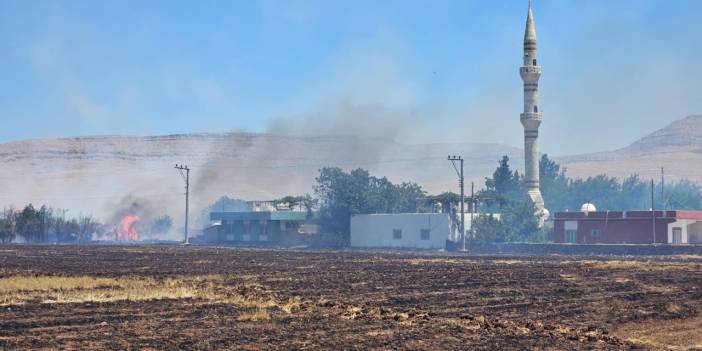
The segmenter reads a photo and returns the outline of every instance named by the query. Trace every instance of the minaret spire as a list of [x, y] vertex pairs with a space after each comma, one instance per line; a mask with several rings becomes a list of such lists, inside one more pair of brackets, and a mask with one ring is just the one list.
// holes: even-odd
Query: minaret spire
[[[531, 1], [529, 1], [524, 40], [524, 50], [523, 65], [520, 69], [520, 75], [524, 83], [524, 111], [520, 116], [520, 120], [524, 128], [525, 158], [525, 184], [527, 188], [527, 195], [537, 209], [537, 215], [542, 215], [544, 208], [544, 202], [540, 191], [539, 172], [539, 159], [538, 130], [542, 120], [542, 114], [539, 108], [539, 89], [538, 82], [542, 72], [537, 60], [537, 42], [535, 25], [531, 5]], [[545, 218], [540, 218], [541, 223]]]
[[527, 42], [532, 43], [536, 46], [536, 35], [535, 24], [533, 18], [532, 8], [531, 5], [531, 1], [529, 1], [528, 13], [526, 22], [524, 42], [526, 44]]

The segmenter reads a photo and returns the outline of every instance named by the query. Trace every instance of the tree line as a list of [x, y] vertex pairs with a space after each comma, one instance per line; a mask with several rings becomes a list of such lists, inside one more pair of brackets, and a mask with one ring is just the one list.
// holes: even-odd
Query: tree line
[[[44, 205], [38, 208], [29, 204], [20, 210], [10, 207], [3, 210], [0, 214], [0, 242], [9, 243], [19, 238], [28, 243], [43, 243], [47, 242], [70, 243], [80, 243], [92, 240], [96, 237], [101, 237], [108, 240], [114, 238], [115, 223], [107, 224], [90, 215], [81, 215], [71, 218], [66, 217], [67, 210], [55, 208]], [[170, 216], [164, 215], [138, 224], [138, 230], [145, 234], [156, 235], [166, 233], [171, 230], [173, 221]]]
[[[621, 180], [602, 174], [585, 178], [569, 178], [564, 168], [544, 154], [539, 162], [541, 191], [547, 209], [552, 213], [567, 211], [579, 211], [583, 203], [594, 203], [598, 210], [617, 210], [621, 211], [648, 210], [655, 205], [655, 209], [673, 209], [702, 210], [702, 192], [699, 185], [688, 180], [681, 180], [664, 186], [660, 183], [654, 184], [653, 194], [655, 202], [652, 206], [651, 183], [634, 174]], [[483, 212], [500, 213], [500, 221], [494, 216], [479, 216], [474, 226], [472, 240], [479, 242], [536, 242], [550, 240], [552, 228], [547, 227], [539, 228], [537, 219], [532, 214], [536, 211], [525, 196], [526, 189], [523, 176], [517, 171], [510, 168], [508, 156], [503, 156], [491, 177], [486, 178], [485, 187], [478, 194], [483, 197], [495, 199], [485, 205]]]
[[[315, 196], [287, 197], [291, 202], [305, 201], [308, 207], [313, 204], [319, 208], [317, 219], [324, 232], [337, 235], [344, 245], [349, 242], [351, 216], [358, 214], [389, 213], [430, 212], [434, 203], [440, 203], [445, 212], [449, 213], [454, 221], [458, 220], [456, 209], [460, 203], [460, 196], [454, 193], [446, 193], [430, 196], [418, 184], [411, 182], [394, 184], [384, 177], [371, 176], [367, 170], [358, 168], [347, 172], [337, 167], [322, 168], [313, 187]], [[535, 208], [526, 196], [526, 188], [523, 175], [510, 167], [509, 158], [503, 155], [492, 175], [485, 179], [484, 188], [478, 191], [476, 197], [480, 203], [478, 210], [483, 213], [494, 213], [500, 216], [481, 215], [477, 217], [472, 231], [468, 233], [470, 240], [477, 242], [542, 242], [552, 240], [552, 225], [540, 227]], [[569, 178], [564, 168], [544, 154], [540, 160], [540, 173], [541, 189], [547, 209], [552, 213], [567, 211], [579, 211], [582, 204], [588, 202], [596, 204], [598, 210], [647, 210], [651, 208], [651, 194], [650, 183], [634, 174], [622, 180], [602, 174], [585, 178]], [[663, 187], [660, 183], [655, 185], [656, 208], [700, 210], [702, 206], [702, 192], [699, 185], [688, 180], [681, 180]]]
[[26, 242], [35, 243], [49, 242], [50, 237], [59, 242], [82, 242], [90, 240], [92, 235], [101, 229], [102, 224], [90, 215], [67, 219], [65, 215], [66, 211], [61, 209], [56, 209], [43, 205], [37, 209], [32, 204], [28, 204], [21, 211], [10, 208], [5, 209], [0, 216], [0, 241], [7, 243], [11, 242], [18, 236], [22, 237]]

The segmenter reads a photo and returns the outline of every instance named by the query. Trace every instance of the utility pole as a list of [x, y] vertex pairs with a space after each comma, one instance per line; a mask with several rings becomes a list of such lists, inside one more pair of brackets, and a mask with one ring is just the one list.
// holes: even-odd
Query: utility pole
[[[462, 250], [465, 251], [466, 249], [466, 242], [464, 222], [464, 183], [463, 160], [461, 156], [448, 156], [447, 160], [448, 159], [452, 164], [457, 174], [459, 179], [460, 195], [460, 229], [462, 240]], [[460, 170], [456, 165], [456, 161], [460, 162]]]
[[[180, 173], [185, 183], [185, 216], [184, 239], [184, 244], [189, 244], [188, 231], [188, 221], [189, 199], [189, 174], [190, 170], [187, 165], [177, 165], [176, 163], [175, 167]], [[182, 172], [185, 171], [185, 173]]]
[[474, 182], [471, 182], [471, 193], [470, 214], [470, 219], [471, 231], [470, 229], [471, 238], [472, 240], [475, 236], [474, 229], [474, 216], [476, 203], [474, 191]]
[[656, 216], [655, 212], [654, 195], [654, 182], [652, 178], [651, 181], [651, 208], [652, 214], [653, 244], [657, 243], [656, 242]]
[[662, 208], [663, 210], [667, 210], [667, 202], [665, 197], [664, 188], [665, 190], [664, 173], [664, 169], [665, 168], [661, 167], [661, 194]]

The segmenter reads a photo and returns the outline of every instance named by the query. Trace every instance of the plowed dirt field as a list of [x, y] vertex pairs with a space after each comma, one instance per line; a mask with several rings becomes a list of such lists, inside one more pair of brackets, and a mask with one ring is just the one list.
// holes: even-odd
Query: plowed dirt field
[[484, 256], [387, 252], [315, 251], [295, 251], [189, 246], [0, 246], [0, 349], [251, 349], [361, 349], [551, 349], [555, 350], [598, 349], [688, 349], [702, 346], [702, 259], [693, 257], [665, 258], [599, 258]]

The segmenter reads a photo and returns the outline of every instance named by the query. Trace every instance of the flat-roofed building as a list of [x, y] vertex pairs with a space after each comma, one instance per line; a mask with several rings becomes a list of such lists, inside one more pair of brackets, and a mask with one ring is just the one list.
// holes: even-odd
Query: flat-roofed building
[[554, 220], [554, 241], [558, 243], [599, 244], [702, 244], [702, 211], [682, 211], [676, 210], [674, 211], [600, 211], [562, 212], [556, 213]]
[[364, 214], [351, 216], [351, 247], [362, 248], [396, 248], [419, 249], [445, 249], [451, 230], [449, 214], [443, 213], [406, 213], [402, 214]]
[[290, 239], [294, 239], [310, 226], [306, 226], [308, 213], [303, 211], [251, 211], [249, 212], [210, 212], [210, 219], [216, 223], [206, 229], [206, 241], [211, 242], [261, 244], [268, 243], [275, 244]]

